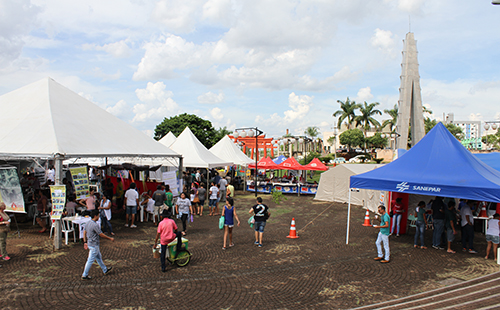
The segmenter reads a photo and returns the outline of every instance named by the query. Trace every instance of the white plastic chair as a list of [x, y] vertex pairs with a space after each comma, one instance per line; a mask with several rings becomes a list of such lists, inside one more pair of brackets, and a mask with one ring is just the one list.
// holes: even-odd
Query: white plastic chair
[[62, 229], [62, 233], [66, 234], [65, 235], [65, 244], [68, 245], [68, 243], [69, 233], [73, 233], [74, 241], [75, 243], [76, 241], [76, 237], [75, 233], [74, 224], [71, 222], [65, 220], [61, 220]]
[[50, 238], [52, 238], [52, 234], [54, 229], [55, 229], [56, 221], [51, 219], [50, 215], [49, 218], [49, 219], [51, 223], [50, 234]]

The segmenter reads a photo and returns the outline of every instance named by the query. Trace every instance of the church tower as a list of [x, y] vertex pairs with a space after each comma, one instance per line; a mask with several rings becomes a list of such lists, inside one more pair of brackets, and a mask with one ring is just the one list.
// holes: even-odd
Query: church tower
[[423, 110], [421, 96], [420, 79], [419, 75], [416, 43], [413, 33], [409, 32], [406, 36], [404, 43], [401, 80], [399, 101], [398, 102], [398, 115], [396, 127], [396, 133], [399, 134], [396, 143], [396, 148], [407, 149], [409, 134], [409, 127], [411, 124], [411, 146], [413, 146], [423, 138], [425, 134], [425, 129], [423, 115]]

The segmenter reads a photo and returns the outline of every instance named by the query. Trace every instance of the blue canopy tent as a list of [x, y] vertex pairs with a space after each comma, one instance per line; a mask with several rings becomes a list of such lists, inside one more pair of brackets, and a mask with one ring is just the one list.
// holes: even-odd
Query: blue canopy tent
[[[371, 171], [350, 177], [350, 188], [358, 188], [435, 196], [451, 197], [494, 202], [500, 202], [500, 171], [495, 170], [478, 159], [467, 150], [446, 128], [442, 123], [438, 123], [422, 140], [402, 156], [393, 162]], [[349, 229], [350, 206], [349, 202], [348, 227]]]
[[283, 155], [281, 155], [273, 159], [273, 162], [279, 165], [280, 164], [286, 160], [288, 158]]
[[474, 154], [474, 156], [491, 167], [495, 169], [500, 171], [500, 153], [498, 152], [493, 152], [491, 153], [486, 153]]

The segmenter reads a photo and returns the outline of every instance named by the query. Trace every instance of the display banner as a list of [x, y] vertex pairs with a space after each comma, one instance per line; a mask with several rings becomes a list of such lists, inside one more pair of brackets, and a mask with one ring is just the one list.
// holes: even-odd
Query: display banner
[[167, 172], [163, 172], [162, 175], [162, 181], [165, 185], [169, 185], [171, 191], [174, 197], [175, 197], [179, 196], [179, 192], [178, 190], [179, 186], [176, 175], [176, 171], [169, 171]]
[[66, 187], [63, 185], [50, 185], [51, 199], [52, 204], [51, 219], [56, 220], [60, 220], [63, 212], [64, 210], [66, 199]]
[[16, 167], [0, 167], [0, 202], [4, 202], [6, 206], [6, 210], [5, 211], [21, 213], [25, 213], [25, 207], [24, 200]]
[[75, 190], [76, 198], [77, 200], [87, 198], [89, 197], [89, 180], [87, 172], [87, 167], [85, 166], [81, 166], [83, 167], [74, 167], [70, 168], [71, 176], [72, 174], [73, 183]]
[[317, 190], [317, 186], [309, 186], [301, 185], [300, 188], [300, 193], [303, 194], [316, 194]]

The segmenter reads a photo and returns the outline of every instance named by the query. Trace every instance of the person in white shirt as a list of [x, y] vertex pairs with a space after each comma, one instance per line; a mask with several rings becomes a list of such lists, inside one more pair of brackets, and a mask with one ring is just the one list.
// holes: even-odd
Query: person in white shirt
[[216, 187], [214, 182], [211, 182], [211, 186], [209, 190], [209, 212], [210, 210], [209, 216], [217, 215], [219, 214], [217, 206], [217, 199], [219, 196], [219, 190], [217, 186]]
[[108, 231], [110, 235], [114, 236], [115, 234], [113, 233], [112, 226], [110, 222], [112, 215], [111, 208], [112, 204], [107, 194], [103, 194], [103, 199], [102, 199], [99, 207], [98, 208], [100, 212], [100, 215], [101, 221], [103, 225], [103, 232], [104, 232]]
[[138, 226], [134, 225], [135, 217], [136, 213], [137, 215], [137, 211], [139, 204], [139, 196], [137, 191], [136, 190], [136, 185], [135, 183], [131, 183], [130, 187], [126, 192], [124, 198], [125, 196], [125, 204], [124, 209], [126, 209], [126, 222], [125, 227], [129, 227], [129, 215], [131, 215], [131, 223], [130, 228], [135, 228]]
[[499, 222], [500, 215], [497, 213], [495, 213], [492, 218], [488, 220], [488, 227], [486, 233], [487, 248], [486, 253], [485, 259], [488, 259], [489, 254], [492, 247], [493, 247], [493, 255], [496, 262], [497, 258], [497, 251], [498, 245], [500, 242], [500, 220]]

